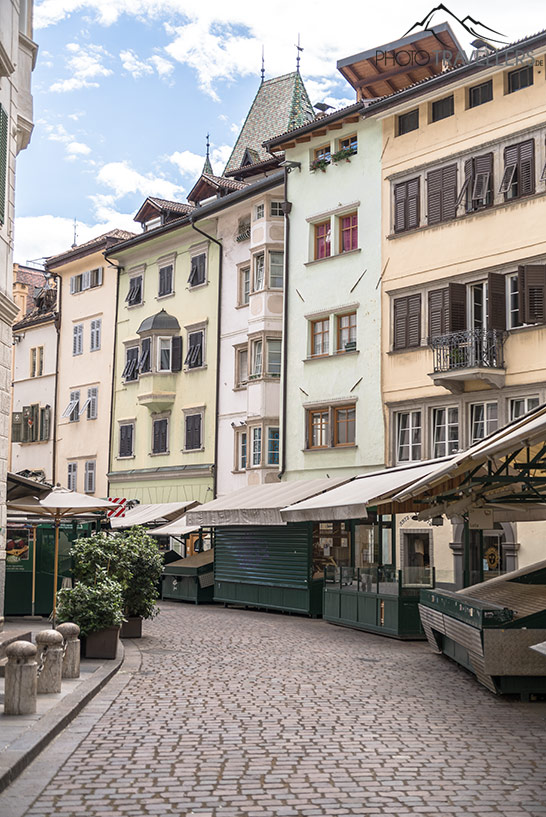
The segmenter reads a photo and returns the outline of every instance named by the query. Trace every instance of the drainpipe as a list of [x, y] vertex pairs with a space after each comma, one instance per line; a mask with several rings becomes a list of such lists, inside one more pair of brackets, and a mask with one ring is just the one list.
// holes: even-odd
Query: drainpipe
[[55, 390], [54, 397], [53, 416], [51, 425], [53, 430], [52, 453], [52, 483], [56, 486], [57, 469], [56, 465], [57, 447], [57, 422], [58, 410], [59, 392], [58, 388], [59, 374], [60, 338], [62, 303], [62, 275], [54, 273], [57, 286], [57, 315], [55, 321], [55, 326], [57, 334], [55, 373]]
[[[118, 309], [120, 281], [120, 273], [124, 270], [124, 266], [119, 266], [111, 261], [107, 258], [105, 258], [106, 263], [117, 270], [115, 308], [114, 334], [113, 343], [112, 366], [111, 389], [110, 406], [109, 441], [107, 473], [110, 473], [112, 465], [112, 449], [114, 437], [113, 429], [114, 425], [114, 413], [113, 415], [116, 366], [117, 331], [118, 325]], [[108, 474], [107, 476], [107, 492], [110, 494]]]
[[286, 466], [286, 420], [287, 398], [287, 350], [288, 342], [287, 330], [288, 322], [287, 318], [288, 312], [289, 282], [289, 258], [290, 236], [290, 221], [289, 216], [292, 204], [288, 200], [288, 179], [289, 167], [284, 167], [284, 201], [282, 206], [285, 218], [284, 253], [283, 311], [282, 365], [282, 373], [281, 377], [282, 389], [281, 418], [281, 459], [278, 480], [282, 479]]
[[222, 242], [197, 227], [194, 222], [193, 213], [190, 222], [192, 228], [197, 232], [206, 238], [214, 242], [219, 248], [218, 283], [217, 325], [217, 350], [216, 373], [215, 398], [216, 403], [215, 408], [215, 428], [214, 451], [213, 480], [213, 500], [217, 495], [218, 432], [219, 420], [219, 414], [218, 410], [219, 404], [220, 377], [221, 321], [221, 304], [222, 284], [223, 262], [223, 247]]

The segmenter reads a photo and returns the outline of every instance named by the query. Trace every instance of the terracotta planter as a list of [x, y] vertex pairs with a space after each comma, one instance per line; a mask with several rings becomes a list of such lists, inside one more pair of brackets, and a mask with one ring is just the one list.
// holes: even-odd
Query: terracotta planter
[[85, 658], [115, 659], [116, 657], [120, 628], [118, 627], [110, 627], [103, 630], [91, 633], [86, 636], [85, 645]]
[[127, 620], [122, 623], [120, 637], [123, 638], [141, 638], [142, 634], [142, 617], [138, 616], [129, 616]]

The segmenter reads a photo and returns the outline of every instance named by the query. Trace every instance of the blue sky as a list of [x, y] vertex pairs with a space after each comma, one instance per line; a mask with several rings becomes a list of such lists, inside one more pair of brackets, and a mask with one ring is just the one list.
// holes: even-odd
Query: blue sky
[[[202, 168], [206, 132], [210, 131], [214, 172], [221, 173], [240, 126], [258, 88], [262, 45], [265, 50], [266, 77], [294, 70], [298, 31], [303, 48], [301, 70], [313, 103], [324, 100], [337, 107], [354, 102], [354, 93], [336, 70], [336, 60], [400, 37], [434, 5], [430, 2], [407, 3], [397, 0], [389, 2], [387, 15], [362, 4], [342, 6], [323, 0], [261, 4], [245, 0], [105, 0], [35, 0], [35, 39], [40, 48], [33, 80], [35, 130], [29, 148], [19, 155], [17, 169], [15, 259], [21, 263], [67, 249], [72, 242], [74, 217], [78, 220], [78, 241], [84, 241], [114, 226], [138, 230], [131, 218], [148, 194], [183, 200]], [[540, 0], [526, 0], [518, 5], [518, 14], [489, 0], [467, 4], [457, 0], [448, 6], [460, 16], [470, 14], [504, 33], [510, 42], [544, 27]], [[469, 37], [454, 23], [455, 32], [466, 48]], [[433, 22], [448, 19], [441, 11]]]

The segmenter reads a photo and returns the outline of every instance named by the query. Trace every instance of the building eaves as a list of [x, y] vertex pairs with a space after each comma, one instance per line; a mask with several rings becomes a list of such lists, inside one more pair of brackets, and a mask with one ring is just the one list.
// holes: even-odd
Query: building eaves
[[76, 246], [65, 252], [47, 258], [45, 262], [46, 270], [68, 263], [73, 260], [93, 253], [112, 244], [129, 239], [129, 238], [135, 235], [128, 231], [116, 228], [82, 244]]
[[104, 253], [106, 258], [120, 251], [124, 251], [147, 241], [168, 233], [174, 230], [210, 216], [232, 205], [278, 185], [284, 181], [284, 171], [279, 171], [263, 179], [243, 185], [242, 189], [235, 190], [221, 198], [204, 205], [195, 207], [189, 215], [173, 221], [166, 224], [145, 232], [119, 244]]
[[54, 310], [50, 310], [46, 312], [39, 311], [35, 309], [23, 318], [12, 326], [12, 330], [15, 331], [25, 328], [30, 328], [30, 327], [53, 321], [56, 319], [58, 313]]
[[263, 143], [264, 147], [269, 151], [277, 145], [286, 142], [288, 137], [295, 137], [309, 133], [315, 130], [319, 130], [325, 125], [327, 125], [354, 113], [358, 113], [366, 108], [371, 104], [370, 101], [360, 101], [349, 106], [335, 111], [330, 114], [317, 118], [312, 122], [297, 128], [286, 131], [268, 140]]

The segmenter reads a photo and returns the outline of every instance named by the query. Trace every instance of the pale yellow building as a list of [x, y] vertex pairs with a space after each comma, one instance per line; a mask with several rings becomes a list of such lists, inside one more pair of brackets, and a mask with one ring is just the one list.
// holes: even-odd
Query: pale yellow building
[[59, 319], [60, 323], [57, 359], [57, 388], [53, 423], [54, 469], [53, 480], [70, 489], [100, 497], [106, 497], [110, 427], [113, 362], [116, 315], [118, 270], [113, 261], [105, 261], [103, 253], [118, 243], [131, 237], [131, 233], [116, 229], [46, 260], [46, 270], [57, 277]]
[[[474, 61], [415, 84], [408, 74], [405, 87], [369, 109], [383, 120], [382, 199], [382, 387], [386, 433], [385, 462], [392, 465], [447, 456], [466, 447], [546, 400], [546, 69], [546, 34], [542, 33], [496, 53], [483, 49]], [[540, 525], [503, 523], [488, 531], [471, 533], [468, 549], [463, 546], [463, 525], [445, 525], [433, 531], [408, 520], [401, 529], [401, 559], [411, 563], [415, 548], [442, 572], [442, 578], [461, 586], [543, 558], [545, 533]]]

